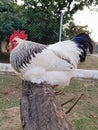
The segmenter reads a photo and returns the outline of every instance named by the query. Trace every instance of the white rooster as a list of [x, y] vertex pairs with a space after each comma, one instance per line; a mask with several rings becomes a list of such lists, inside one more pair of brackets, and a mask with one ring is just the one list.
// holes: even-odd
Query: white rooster
[[85, 61], [87, 49], [89, 49], [90, 53], [92, 53], [93, 49], [92, 41], [88, 35], [84, 33], [79, 34], [72, 39], [73, 40], [68, 40], [64, 41], [49, 45], [45, 45], [26, 40], [27, 38], [27, 34], [26, 36], [25, 31], [14, 31], [14, 32], [10, 37], [10, 62], [15, 72], [21, 79], [26, 81], [30, 81], [34, 83], [38, 83], [39, 84], [43, 82], [47, 82], [47, 84], [60, 86], [61, 87], [65, 87], [63, 86], [69, 85], [70, 80], [73, 76], [73, 73], [75, 69], [76, 69], [79, 62]]

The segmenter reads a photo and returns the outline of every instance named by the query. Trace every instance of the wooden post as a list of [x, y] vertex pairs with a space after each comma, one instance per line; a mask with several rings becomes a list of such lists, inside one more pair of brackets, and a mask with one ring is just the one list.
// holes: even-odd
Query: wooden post
[[61, 106], [56, 98], [56, 97], [53, 91], [51, 86], [48, 84], [44, 83], [40, 84], [32, 83], [27, 81], [23, 81], [22, 88], [22, 96], [20, 106], [20, 111], [22, 126], [23, 130], [73, 130], [72, 126], [71, 125], [66, 118], [65, 112], [63, 110]]

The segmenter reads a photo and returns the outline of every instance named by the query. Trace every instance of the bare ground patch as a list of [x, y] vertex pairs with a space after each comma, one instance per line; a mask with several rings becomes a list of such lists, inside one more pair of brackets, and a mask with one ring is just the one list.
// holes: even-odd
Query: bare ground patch
[[21, 130], [22, 128], [21, 127], [20, 116], [19, 107], [12, 107], [14, 108], [10, 108], [5, 110], [0, 110], [0, 130]]

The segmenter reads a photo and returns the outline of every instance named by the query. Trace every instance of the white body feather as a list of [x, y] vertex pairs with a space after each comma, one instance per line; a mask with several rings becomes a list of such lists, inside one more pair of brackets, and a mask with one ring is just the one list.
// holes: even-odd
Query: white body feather
[[[24, 80], [30, 81], [34, 83], [48, 82], [46, 83], [53, 85], [57, 85], [63, 87], [69, 84], [71, 77], [72, 79], [73, 73], [73, 72], [77, 67], [79, 60], [79, 56], [82, 50], [78, 48], [76, 44], [73, 41], [69, 40], [67, 41], [59, 42], [48, 46], [44, 49], [43, 49], [41, 53], [36, 54], [36, 57], [32, 57], [30, 61], [30, 64], [27, 64], [27, 67], [25, 67], [21, 68], [20, 72], [14, 72], [21, 78]], [[23, 41], [23, 42], [17, 39], [17, 42], [20, 43], [15, 49], [19, 50], [20, 45], [21, 46], [24, 46], [25, 41]], [[14, 49], [13, 52], [14, 54]], [[33, 42], [32, 43], [33, 45]]]

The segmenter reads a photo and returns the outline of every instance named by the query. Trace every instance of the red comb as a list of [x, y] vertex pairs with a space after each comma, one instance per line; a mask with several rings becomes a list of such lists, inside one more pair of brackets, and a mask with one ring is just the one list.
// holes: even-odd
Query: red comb
[[20, 39], [26, 40], [28, 36], [27, 35], [25, 32], [27, 31], [23, 30], [24, 31], [16, 30], [18, 31], [15, 30], [12, 35], [11, 35], [9, 40], [10, 42], [11, 43], [15, 37], [22, 38]]

